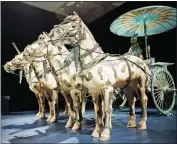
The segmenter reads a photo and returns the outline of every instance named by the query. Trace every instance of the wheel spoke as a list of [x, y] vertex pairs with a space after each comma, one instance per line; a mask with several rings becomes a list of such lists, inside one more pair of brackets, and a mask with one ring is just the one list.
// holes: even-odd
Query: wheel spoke
[[162, 90], [158, 87], [154, 86], [153, 88], [158, 91], [160, 91]]
[[168, 111], [171, 106], [171, 103], [172, 105], [170, 98], [169, 100], [169, 96], [166, 101], [167, 109]]
[[168, 110], [168, 106], [166, 101], [164, 101], [164, 106], [165, 104], [164, 110], [167, 111]]
[[168, 91], [168, 95], [174, 96], [175, 92], [173, 91]]
[[168, 96], [168, 98], [173, 100], [174, 94], [175, 93], [171, 94], [173, 93], [168, 93], [167, 98]]
[[161, 96], [162, 94], [162, 92], [161, 92], [155, 96], [154, 97], [156, 98]]
[[168, 83], [168, 88], [175, 88], [174, 83], [172, 82], [170, 83]]
[[157, 88], [153, 87], [155, 88], [153, 88], [155, 92], [163, 91], [161, 89]]
[[154, 90], [154, 93], [157, 94], [163, 92], [160, 90]]
[[163, 101], [162, 103], [161, 98], [159, 98], [159, 102], [158, 100], [160, 108], [163, 109]]
[[156, 98], [161, 97], [162, 93], [163, 92], [158, 92], [160, 93], [154, 93], [154, 97]]
[[160, 99], [160, 98], [159, 96], [156, 100], [157, 105], [161, 108], [160, 103], [159, 105]]
[[165, 104], [166, 111], [169, 110], [173, 102], [173, 94], [171, 93], [166, 93], [165, 96], [165, 102], [164, 100]]
[[171, 76], [167, 74], [166, 73], [167, 81], [170, 88], [171, 84], [173, 85], [173, 81]]
[[170, 101], [168, 96], [166, 101], [165, 99], [167, 110], [169, 109], [171, 104], [171, 99]]
[[166, 100], [168, 108], [168, 110], [171, 106], [172, 102], [169, 98], [169, 96], [167, 102]]
[[113, 104], [114, 108], [119, 107], [121, 107], [125, 105], [126, 103], [126, 97], [121, 90], [118, 90], [118, 94], [116, 96], [116, 100], [114, 102], [114, 106]]

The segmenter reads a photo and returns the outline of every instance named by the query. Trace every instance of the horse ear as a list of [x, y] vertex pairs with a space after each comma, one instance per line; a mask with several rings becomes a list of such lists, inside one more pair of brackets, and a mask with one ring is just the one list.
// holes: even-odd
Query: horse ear
[[44, 32], [44, 35], [47, 36], [46, 32]]
[[79, 15], [74, 11], [73, 10], [73, 14], [77, 16]]
[[76, 21], [80, 22], [81, 20], [81, 19], [78, 14], [74, 11], [73, 12], [74, 16], [73, 17], [74, 21]]

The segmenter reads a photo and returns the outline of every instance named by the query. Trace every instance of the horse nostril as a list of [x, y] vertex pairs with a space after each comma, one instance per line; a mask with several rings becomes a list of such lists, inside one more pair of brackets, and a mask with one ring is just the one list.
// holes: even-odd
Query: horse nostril
[[7, 72], [10, 72], [10, 66], [9, 65], [5, 65], [4, 68]]
[[77, 90], [78, 89], [82, 89], [82, 83], [81, 85], [80, 83], [76, 85]]

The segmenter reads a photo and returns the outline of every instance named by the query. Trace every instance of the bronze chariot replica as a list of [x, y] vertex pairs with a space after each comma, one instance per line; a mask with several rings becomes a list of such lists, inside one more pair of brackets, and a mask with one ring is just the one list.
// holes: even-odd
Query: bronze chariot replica
[[[135, 93], [139, 96], [142, 108], [141, 118], [138, 126], [137, 127], [139, 130], [143, 130], [147, 128], [146, 124], [147, 120], [147, 105], [148, 99], [146, 95], [147, 90], [151, 92], [155, 105], [160, 112], [167, 115], [171, 112], [175, 104], [176, 95], [176, 91], [173, 79], [166, 67], [172, 63], [155, 62], [154, 58], [150, 58], [150, 50], [147, 45], [148, 26], [149, 20], [145, 18], [145, 22], [142, 23], [141, 19], [136, 19], [135, 22], [140, 22], [144, 27], [146, 47], [146, 61], [136, 56], [128, 54], [121, 55], [104, 53], [102, 49], [98, 44], [90, 31], [79, 16], [74, 12], [73, 14], [65, 18], [64, 21], [57, 25], [48, 33], [44, 33], [39, 36], [37, 41], [27, 46], [22, 53], [17, 50], [19, 54], [11, 61], [5, 64], [4, 68], [8, 73], [19, 69], [26, 70], [27, 74], [27, 79], [32, 90], [35, 92], [38, 87], [37, 92], [41, 94], [39, 90], [43, 91], [49, 102], [50, 108], [50, 114], [47, 121], [53, 122], [57, 120], [58, 112], [57, 106], [58, 102], [58, 91], [62, 94], [65, 99], [68, 110], [69, 119], [68, 120], [65, 127], [75, 130], [80, 129], [82, 125], [83, 114], [85, 111], [86, 97], [86, 93], [90, 94], [93, 100], [96, 117], [96, 126], [92, 133], [92, 137], [99, 137], [101, 141], [109, 140], [111, 136], [112, 122], [111, 124], [112, 108], [113, 101], [116, 99], [116, 95], [122, 96], [123, 104], [126, 102], [124, 97], [126, 96], [130, 110], [130, 115], [127, 127], [136, 127], [135, 105], [136, 100]], [[132, 29], [127, 32], [126, 29], [119, 29], [124, 34], [131, 34], [132, 37], [135, 33]], [[160, 11], [172, 11], [171, 13], [176, 16], [173, 11], [177, 9], [161, 7]], [[44, 105], [38, 114], [39, 118], [43, 117], [45, 113]], [[65, 44], [72, 46], [72, 51], [68, 50], [65, 46]], [[141, 14], [147, 12], [146, 8], [141, 8]], [[158, 7], [151, 7], [150, 10], [158, 11]], [[33, 78], [35, 78], [35, 85], [31, 85], [31, 83]], [[130, 18], [126, 18], [122, 17], [121, 18], [128, 22]], [[138, 32], [138, 36], [142, 36], [142, 32]], [[115, 23], [111, 26], [116, 29]], [[124, 94], [119, 93], [121, 88]], [[32, 74], [32, 67], [33, 69], [33, 77], [29, 76]], [[156, 19], [151, 17], [151, 21]], [[135, 10], [134, 13], [140, 13]], [[126, 26], [127, 29], [130, 26]]]

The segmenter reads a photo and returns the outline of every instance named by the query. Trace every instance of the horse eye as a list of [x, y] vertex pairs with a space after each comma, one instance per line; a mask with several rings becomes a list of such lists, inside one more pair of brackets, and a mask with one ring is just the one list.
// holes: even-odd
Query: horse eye
[[72, 28], [76, 28], [76, 26], [74, 25], [72, 25]]

